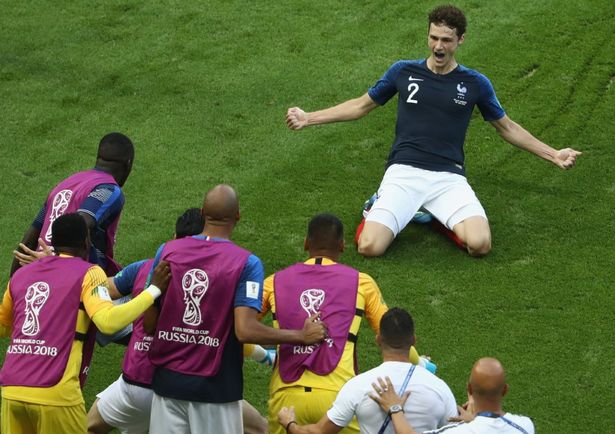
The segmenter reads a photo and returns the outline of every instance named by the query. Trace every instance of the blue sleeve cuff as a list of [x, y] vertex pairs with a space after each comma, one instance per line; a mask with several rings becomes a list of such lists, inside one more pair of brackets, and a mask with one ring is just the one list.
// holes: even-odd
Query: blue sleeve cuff
[[258, 257], [252, 254], [248, 258], [236, 289], [234, 307], [250, 307], [256, 309], [259, 313], [262, 308], [263, 282], [264, 280], [264, 269], [262, 263]]

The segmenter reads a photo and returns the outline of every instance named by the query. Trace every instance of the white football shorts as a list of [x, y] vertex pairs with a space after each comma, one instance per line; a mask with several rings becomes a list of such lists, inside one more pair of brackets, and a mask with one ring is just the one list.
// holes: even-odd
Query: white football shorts
[[385, 173], [378, 191], [378, 198], [373, 205], [367, 216], [365, 221], [372, 221], [386, 225], [396, 237], [411, 220], [418, 210], [423, 207], [444, 225], [452, 230], [455, 225], [470, 217], [478, 216], [487, 219], [485, 211], [464, 176], [449, 172], [443, 172], [426, 170], [407, 165], [394, 164], [390, 166]]
[[154, 394], [152, 405], [150, 434], [188, 434], [192, 433], [207, 434], [243, 434], [243, 423], [241, 401], [237, 401], [226, 403], [207, 403], [178, 400], [164, 397]]
[[149, 428], [151, 408], [153, 393], [151, 389], [145, 388], [127, 383], [121, 377], [96, 396], [99, 400], [97, 406], [100, 414], [104, 421], [109, 425], [117, 428], [122, 434], [141, 434], [147, 432]]

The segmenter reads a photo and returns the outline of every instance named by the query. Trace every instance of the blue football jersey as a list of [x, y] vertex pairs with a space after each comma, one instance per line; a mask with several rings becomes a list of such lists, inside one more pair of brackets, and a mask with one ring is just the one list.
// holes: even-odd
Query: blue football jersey
[[475, 71], [460, 65], [448, 74], [436, 74], [427, 68], [426, 60], [405, 60], [394, 63], [379, 81], [368, 90], [368, 94], [376, 103], [383, 105], [397, 93], [399, 97], [395, 140], [388, 158], [387, 167], [393, 164], [404, 164], [428, 170], [452, 172], [465, 175], [463, 146], [467, 130], [474, 106], [478, 107], [485, 120], [490, 121], [502, 118], [505, 114], [487, 77]]

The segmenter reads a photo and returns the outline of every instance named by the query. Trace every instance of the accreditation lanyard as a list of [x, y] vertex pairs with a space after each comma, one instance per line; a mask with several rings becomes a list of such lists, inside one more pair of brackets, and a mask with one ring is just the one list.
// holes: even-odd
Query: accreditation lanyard
[[496, 418], [500, 419], [509, 425], [518, 430], [524, 434], [528, 434], [528, 433], [525, 429], [509, 419], [506, 418], [502, 415], [496, 414], [498, 413], [488, 412], [479, 412], [476, 416], [480, 416], [492, 418]]
[[[416, 366], [412, 364], [399, 391], [396, 393], [400, 396], [404, 393], [406, 388], [407, 388], [409, 381], [414, 371]], [[378, 430], [378, 434], [383, 434], [391, 420], [391, 416], [387, 415], [379, 431]]]

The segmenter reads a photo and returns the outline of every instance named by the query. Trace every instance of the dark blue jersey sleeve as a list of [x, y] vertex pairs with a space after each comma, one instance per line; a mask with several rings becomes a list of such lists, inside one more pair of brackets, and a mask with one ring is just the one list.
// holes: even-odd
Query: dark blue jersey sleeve
[[158, 265], [161, 259], [163, 249], [166, 243], [162, 243], [164, 244], [161, 244], [157, 251], [155, 256], [154, 259], [151, 270], [148, 276], [145, 287], [146, 288], [150, 285], [151, 279], [152, 279], [155, 267]]
[[121, 294], [125, 296], [131, 294], [133, 290], [135, 280], [138, 273], [141, 268], [148, 260], [142, 260], [130, 264], [124, 268], [113, 277], [113, 281], [117, 289]]
[[260, 312], [262, 307], [263, 284], [264, 278], [264, 269], [261, 260], [256, 256], [251, 253], [245, 265], [238, 284], [236, 288], [234, 306], [237, 307], [251, 307]]
[[39, 211], [39, 212], [36, 217], [32, 224], [32, 226], [40, 230], [42, 230], [42, 228], [44, 224], [44, 220], [46, 212], [46, 202], [45, 202]]
[[87, 213], [95, 219], [99, 227], [106, 228], [118, 215], [121, 212], [124, 205], [124, 198], [120, 186], [113, 184], [100, 184], [92, 191], [80, 206], [79, 212]]
[[383, 76], [368, 90], [368, 94], [373, 101], [380, 105], [386, 104], [398, 91], [396, 84], [397, 76], [404, 66], [411, 63], [416, 63], [419, 61], [407, 60], [400, 60], [390, 66]]
[[489, 79], [482, 74], [477, 73], [480, 85], [480, 94], [477, 105], [485, 121], [494, 121], [502, 118], [505, 114], [505, 112], [497, 98], [493, 87]]

